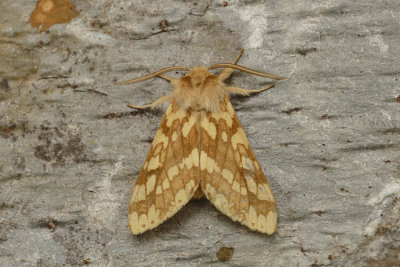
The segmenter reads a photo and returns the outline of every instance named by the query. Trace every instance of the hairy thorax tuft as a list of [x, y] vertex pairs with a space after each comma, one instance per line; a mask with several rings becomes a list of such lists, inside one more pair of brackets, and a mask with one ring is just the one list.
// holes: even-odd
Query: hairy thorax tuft
[[179, 79], [172, 82], [174, 87], [173, 96], [175, 102], [182, 110], [205, 111], [218, 112], [220, 108], [220, 101], [223, 99], [225, 91], [225, 86], [222, 81], [219, 80], [217, 76], [207, 71], [205, 67], [201, 66], [193, 67], [193, 70]]

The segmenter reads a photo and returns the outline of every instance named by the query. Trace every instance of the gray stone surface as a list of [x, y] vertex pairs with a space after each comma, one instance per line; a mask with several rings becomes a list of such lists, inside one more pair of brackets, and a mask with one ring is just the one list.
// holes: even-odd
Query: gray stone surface
[[[396, 0], [378, 1], [294, 1], [226, 1], [227, 6], [221, 1], [74, 1], [81, 14], [70, 23], [56, 25], [39, 34], [28, 22], [36, 3], [32, 0], [1, 0], [0, 8], [0, 266], [48, 266], [52, 265], [137, 266], [163, 265], [174, 266], [227, 265], [217, 260], [216, 253], [223, 246], [234, 247], [234, 254], [228, 265], [237, 266], [400, 266], [400, 203], [400, 85], [399, 81], [400, 29], [400, 2]], [[255, 152], [270, 182], [278, 204], [279, 222], [277, 234], [268, 236], [251, 231], [221, 214], [206, 200], [192, 201], [177, 214], [155, 230], [134, 237], [127, 227], [127, 211], [130, 194], [163, 113], [163, 108], [147, 112], [128, 110], [126, 103], [147, 104], [170, 91], [170, 85], [159, 78], [130, 86], [114, 87], [113, 82], [140, 76], [167, 66], [182, 65], [190, 67], [232, 61], [241, 47], [246, 48], [239, 64], [256, 69], [290, 77], [271, 90], [248, 98], [233, 97], [232, 101]], [[248, 88], [257, 88], [265, 84], [265, 79], [235, 72], [229, 83]]]

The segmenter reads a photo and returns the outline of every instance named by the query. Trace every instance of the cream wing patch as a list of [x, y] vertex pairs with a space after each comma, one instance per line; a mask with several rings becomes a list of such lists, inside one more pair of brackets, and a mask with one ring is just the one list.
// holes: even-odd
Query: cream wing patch
[[201, 122], [200, 136], [200, 155], [201, 187], [207, 198], [222, 212], [234, 220], [238, 221], [252, 229], [269, 234], [275, 233], [277, 226], [277, 211], [275, 201], [269, 185], [257, 161], [242, 127], [227, 96], [224, 99], [221, 103], [221, 113], [207, 113]]
[[134, 187], [129, 207], [128, 218], [129, 228], [134, 235], [156, 227], [174, 214], [184, 205], [190, 200], [200, 183], [199, 166], [198, 136], [197, 117], [190, 112], [178, 109], [172, 101], [160, 125], [152, 144], [148, 155]]

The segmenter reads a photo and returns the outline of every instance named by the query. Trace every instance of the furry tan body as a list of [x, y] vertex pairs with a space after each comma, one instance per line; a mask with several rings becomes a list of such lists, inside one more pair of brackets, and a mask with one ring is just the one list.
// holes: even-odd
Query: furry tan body
[[184, 110], [219, 112], [220, 108], [220, 103], [227, 91], [223, 82], [215, 75], [207, 71], [205, 67], [201, 66], [197, 66], [189, 73], [179, 79], [172, 80], [171, 83], [174, 88], [172, 95], [173, 100], [178, 107]]

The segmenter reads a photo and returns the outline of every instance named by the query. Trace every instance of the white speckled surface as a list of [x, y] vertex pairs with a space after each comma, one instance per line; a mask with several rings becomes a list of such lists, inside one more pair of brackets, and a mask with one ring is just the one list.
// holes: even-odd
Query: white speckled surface
[[[394, 0], [380, 1], [228, 1], [225, 8], [222, 1], [74, 1], [81, 14], [70, 23], [56, 25], [39, 34], [28, 22], [36, 1], [4, 0], [0, 3], [0, 188], [0, 266], [27, 266], [82, 265], [89, 262], [95, 266], [173, 266], [222, 265], [215, 253], [223, 246], [234, 247], [234, 255], [228, 264], [235, 266], [400, 266], [400, 215], [400, 132], [399, 31], [400, 3]], [[277, 234], [267, 236], [251, 231], [221, 214], [207, 200], [193, 201], [156, 230], [135, 237], [127, 229], [127, 212], [130, 194], [164, 110], [137, 112], [126, 108], [127, 103], [140, 105], [150, 103], [171, 90], [167, 82], [157, 79], [130, 86], [115, 87], [111, 83], [147, 74], [164, 67], [175, 65], [192, 66], [228, 62], [235, 58], [241, 46], [246, 49], [239, 64], [255, 69], [289, 77], [271, 90], [249, 98], [235, 97], [232, 101], [256, 155], [269, 180], [278, 205], [279, 221]], [[265, 84], [265, 79], [236, 72], [228, 83], [247, 88], [257, 88]]]

